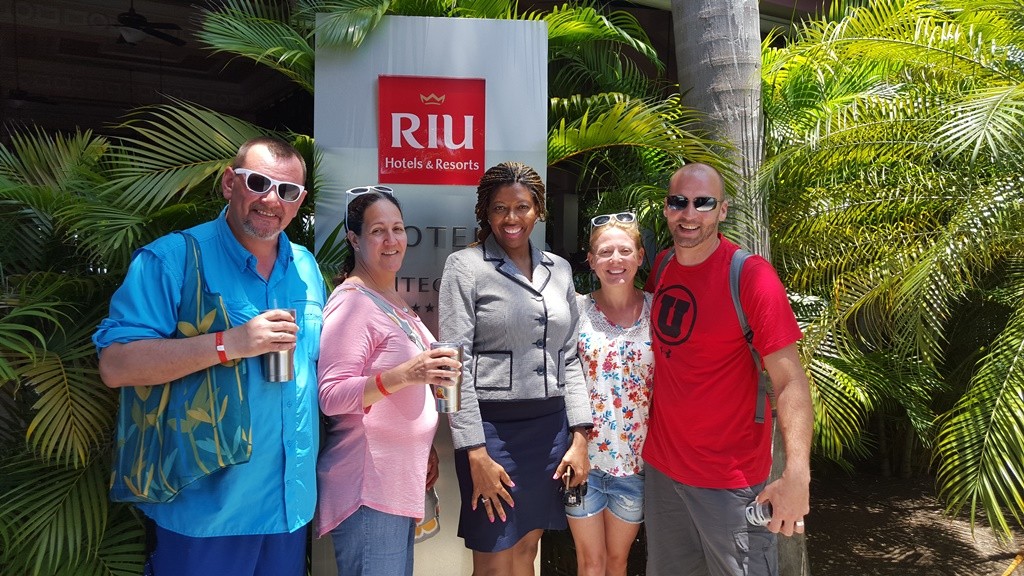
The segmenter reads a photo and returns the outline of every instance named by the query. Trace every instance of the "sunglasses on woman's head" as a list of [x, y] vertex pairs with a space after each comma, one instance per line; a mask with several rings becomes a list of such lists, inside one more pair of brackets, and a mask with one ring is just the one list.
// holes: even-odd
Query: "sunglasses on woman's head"
[[363, 186], [351, 188], [346, 191], [345, 213], [346, 217], [345, 224], [346, 230], [348, 229], [347, 222], [349, 205], [356, 197], [367, 194], [374, 193], [385, 194], [393, 198], [395, 197], [393, 189], [387, 186], [379, 185], [370, 185], [366, 186]]
[[699, 212], [708, 212], [714, 210], [719, 202], [715, 197], [703, 196], [694, 197], [692, 200], [684, 196], [678, 195], [669, 195], [666, 199], [666, 203], [669, 208], [675, 210], [685, 210], [690, 202], [692, 202], [694, 209]]
[[354, 197], [370, 193], [380, 193], [389, 195], [394, 197], [394, 190], [389, 187], [381, 185], [371, 185], [369, 186], [364, 186], [351, 188], [346, 191], [346, 194]]
[[278, 196], [284, 201], [289, 202], [295, 202], [300, 198], [304, 189], [303, 185], [290, 182], [280, 181], [255, 171], [242, 168], [232, 168], [233, 173], [243, 177], [245, 185], [250, 192], [259, 195], [266, 195], [272, 188], [276, 186]]
[[591, 223], [592, 228], [597, 228], [608, 224], [613, 220], [620, 223], [627, 224], [632, 223], [636, 221], [636, 215], [632, 212], [619, 212], [621, 213], [599, 215], [592, 218]]

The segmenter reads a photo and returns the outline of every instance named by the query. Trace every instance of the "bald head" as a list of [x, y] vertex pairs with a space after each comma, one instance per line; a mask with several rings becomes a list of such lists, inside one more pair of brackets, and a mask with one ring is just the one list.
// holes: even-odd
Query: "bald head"
[[712, 196], [720, 200], [724, 199], [725, 184], [722, 175], [712, 166], [701, 163], [691, 163], [683, 166], [676, 171], [671, 178], [669, 188], [669, 195], [678, 194], [682, 188], [693, 189], [702, 189], [707, 195]]

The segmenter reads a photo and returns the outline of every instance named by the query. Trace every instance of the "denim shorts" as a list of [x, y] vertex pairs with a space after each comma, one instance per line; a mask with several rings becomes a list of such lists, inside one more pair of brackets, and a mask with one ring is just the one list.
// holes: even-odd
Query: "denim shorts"
[[633, 524], [638, 524], [644, 521], [643, 505], [644, 501], [644, 477], [643, 473], [620, 477], [610, 475], [598, 469], [591, 469], [588, 478], [589, 487], [584, 499], [584, 506], [565, 507], [566, 515], [572, 518], [585, 518], [593, 516], [606, 509], [622, 521]]

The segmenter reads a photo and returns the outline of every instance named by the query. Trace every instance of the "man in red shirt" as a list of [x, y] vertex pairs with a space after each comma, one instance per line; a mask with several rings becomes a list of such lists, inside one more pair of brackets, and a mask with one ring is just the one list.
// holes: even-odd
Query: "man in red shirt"
[[[770, 263], [755, 255], [746, 260], [740, 278], [740, 301], [753, 333], [753, 343], [769, 375], [786, 453], [786, 466], [781, 478], [767, 485], [772, 456], [772, 420], [769, 408], [762, 423], [755, 422], [756, 404], [770, 401], [758, 388], [759, 369], [755, 366], [732, 302], [729, 281], [730, 260], [738, 247], [717, 231], [727, 212], [722, 176], [713, 168], [703, 164], [688, 164], [673, 174], [663, 211], [673, 239], [673, 250], [661, 256], [672, 259], [663, 267], [658, 259], [646, 289], [654, 293], [652, 320], [655, 360], [654, 391], [648, 434], [642, 454], [647, 465], [645, 515], [648, 543], [647, 575], [767, 576], [777, 574], [777, 532], [787, 536], [803, 532], [803, 516], [809, 512], [809, 455], [814, 423], [808, 380], [798, 355], [797, 342], [802, 336], [782, 285]], [[765, 527], [749, 523], [744, 510], [753, 500], [773, 505], [772, 519]]]

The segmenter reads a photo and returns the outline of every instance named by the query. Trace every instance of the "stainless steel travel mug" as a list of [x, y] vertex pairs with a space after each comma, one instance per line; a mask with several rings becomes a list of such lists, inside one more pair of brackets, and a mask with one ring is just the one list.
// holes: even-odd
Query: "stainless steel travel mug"
[[[448, 383], [441, 385], [431, 385], [432, 390], [435, 401], [435, 407], [438, 413], [447, 413], [456, 412], [460, 409], [461, 401], [461, 393], [462, 371], [458, 370], [452, 377], [448, 379]], [[460, 363], [463, 361], [463, 349], [461, 344], [450, 342], [435, 342], [431, 344], [431, 349], [454, 349], [456, 352], [452, 357]]]
[[[276, 351], [265, 353], [261, 356], [263, 373], [266, 381], [271, 382], [287, 382], [294, 379], [294, 348], [282, 351]], [[296, 318], [296, 309], [283, 309], [291, 315], [294, 321]]]

